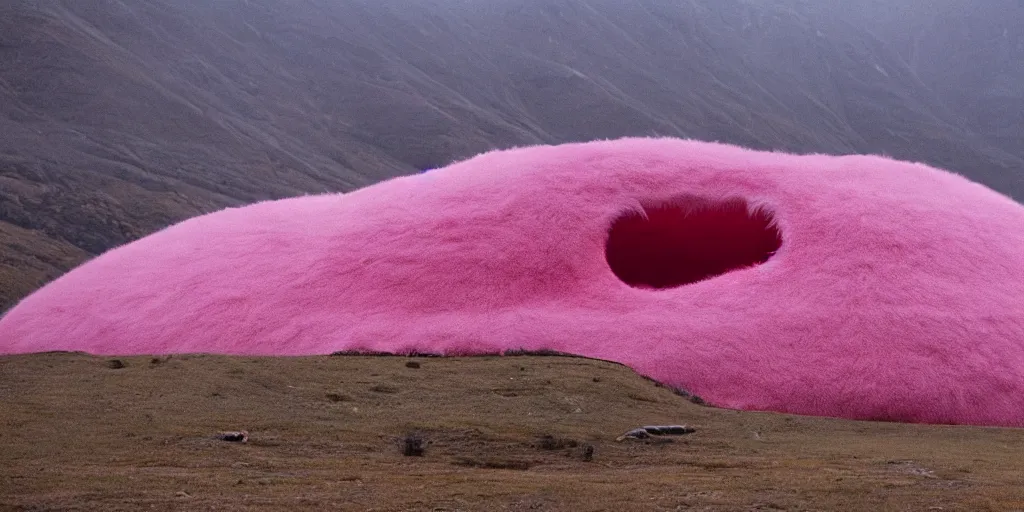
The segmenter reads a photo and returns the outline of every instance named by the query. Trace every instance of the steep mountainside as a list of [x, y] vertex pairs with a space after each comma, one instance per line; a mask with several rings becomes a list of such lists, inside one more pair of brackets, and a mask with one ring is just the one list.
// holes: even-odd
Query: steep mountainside
[[824, 1], [799, 0], [795, 6], [821, 23], [836, 19], [835, 12], [842, 12], [846, 20], [887, 42], [922, 83], [934, 92], [967, 128], [986, 138], [991, 143], [1019, 157], [1024, 155], [1024, 63], [1024, 3], [1017, 0], [937, 0], [926, 2], [890, 2], [886, 0], [863, 0], [840, 5]]
[[13, 0], [0, 4], [0, 310], [86, 257], [186, 217], [235, 204], [308, 193], [349, 190], [393, 176], [442, 165], [490, 148], [633, 135], [674, 135], [800, 152], [876, 152], [953, 169], [1019, 199], [1024, 198], [1024, 147], [1019, 130], [1024, 101], [1019, 2], [1000, 0], [961, 15], [969, 1], [945, 0], [942, 8], [894, 12], [875, 0], [827, 10], [822, 2], [730, 0], [427, 0], [416, 2], [401, 0]]

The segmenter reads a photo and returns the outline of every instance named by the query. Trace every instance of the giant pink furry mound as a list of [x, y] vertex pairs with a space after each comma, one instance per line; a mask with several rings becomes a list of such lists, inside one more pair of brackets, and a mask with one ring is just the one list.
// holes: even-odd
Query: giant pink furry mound
[[471, 354], [517, 349], [549, 349], [621, 362], [653, 378], [690, 391], [719, 406], [865, 419], [1024, 426], [1024, 206], [947, 171], [875, 157], [793, 156], [690, 141], [629, 139], [495, 152], [428, 173], [396, 179], [344, 195], [303, 197], [234, 208], [191, 219], [98, 257], [28, 297], [0, 321], [0, 353], [72, 350], [103, 354], [199, 352], [260, 355], [324, 354], [342, 350]]

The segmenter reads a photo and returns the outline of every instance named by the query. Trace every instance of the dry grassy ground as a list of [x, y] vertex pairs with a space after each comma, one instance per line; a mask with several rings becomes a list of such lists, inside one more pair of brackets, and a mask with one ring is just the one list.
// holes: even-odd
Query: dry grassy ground
[[[1024, 430], [869, 423], [723, 410], [698, 406], [614, 363], [567, 357], [402, 358], [382, 357], [235, 358], [209, 356], [123, 357], [123, 369], [106, 358], [59, 353], [0, 358], [0, 509], [9, 510], [609, 510], [1024, 510], [1021, 476]], [[696, 426], [698, 432], [663, 443], [614, 440], [623, 431], [645, 424], [677, 424]], [[404, 457], [400, 441], [415, 432], [428, 442], [423, 457]], [[216, 432], [246, 428], [252, 437], [246, 445], [215, 440]], [[583, 460], [587, 445], [594, 447], [593, 461]]]

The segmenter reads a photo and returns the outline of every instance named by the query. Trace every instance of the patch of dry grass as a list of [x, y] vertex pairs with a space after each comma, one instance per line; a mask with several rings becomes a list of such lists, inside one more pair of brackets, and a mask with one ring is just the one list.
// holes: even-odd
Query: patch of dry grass
[[[119, 369], [108, 364], [109, 359], [62, 353], [0, 358], [0, 447], [0, 508], [106, 510], [164, 509], [269, 510], [307, 509], [408, 510], [929, 510], [1009, 510], [1024, 508], [1019, 484], [1024, 430], [889, 424], [730, 411], [698, 406], [614, 363], [564, 357], [417, 358], [420, 368], [408, 368], [403, 357], [234, 358], [209, 356], [127, 357]], [[616, 435], [643, 424], [689, 424], [698, 432], [666, 442], [613, 442]], [[251, 440], [245, 444], [216, 441], [218, 431], [247, 429]], [[404, 456], [404, 442], [411, 433], [422, 440], [423, 456]]]

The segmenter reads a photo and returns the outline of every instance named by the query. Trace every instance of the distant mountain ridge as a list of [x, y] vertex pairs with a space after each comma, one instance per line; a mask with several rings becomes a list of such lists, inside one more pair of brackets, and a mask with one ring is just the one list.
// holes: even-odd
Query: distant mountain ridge
[[816, 1], [690, 0], [421, 0], [136, 0], [14, 0], [0, 5], [0, 310], [83, 259], [187, 217], [231, 205], [301, 194], [351, 190], [391, 177], [443, 165], [492, 148], [637, 135], [671, 135], [797, 152], [879, 153], [949, 168], [1021, 200], [1024, 196], [1024, 58], [1024, 6], [1012, 0], [994, 0], [982, 6], [963, 0], [897, 7], [875, 0], [838, 4]]

